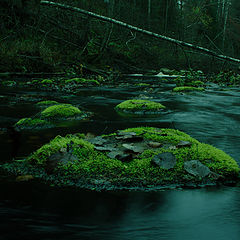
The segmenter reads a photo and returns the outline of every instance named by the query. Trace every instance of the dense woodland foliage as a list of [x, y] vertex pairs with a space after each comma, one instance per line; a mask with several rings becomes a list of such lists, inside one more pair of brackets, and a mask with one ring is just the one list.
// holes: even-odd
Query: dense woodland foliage
[[[217, 60], [213, 57], [201, 54], [190, 49], [185, 49], [165, 41], [154, 39], [113, 24], [104, 22], [81, 14], [41, 5], [39, 0], [2, 0], [0, 4], [0, 13], [1, 17], [0, 26], [0, 71], [36, 72], [41, 71], [47, 72], [81, 71], [81, 66], [86, 65], [107, 70], [112, 69], [116, 70], [136, 72], [148, 70], [158, 70], [163, 67], [178, 69], [186, 68], [201, 69], [209, 72], [238, 67], [230, 63]], [[74, 6], [122, 21], [138, 27], [183, 41], [207, 48], [221, 54], [239, 58], [240, 52], [240, 0], [96, 0], [58, 0], [57, 2]]]

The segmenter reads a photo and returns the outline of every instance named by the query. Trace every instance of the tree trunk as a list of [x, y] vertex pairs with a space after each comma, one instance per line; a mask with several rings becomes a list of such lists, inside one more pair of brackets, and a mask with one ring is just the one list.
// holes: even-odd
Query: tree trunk
[[52, 7], [60, 8], [62, 9], [80, 13], [86, 15], [99, 19], [103, 21], [112, 23], [126, 28], [152, 37], [155, 38], [170, 42], [179, 46], [184, 47], [190, 48], [208, 55], [213, 56], [217, 58], [225, 61], [229, 61], [237, 63], [240, 63], [240, 59], [238, 59], [223, 55], [220, 55], [211, 50], [182, 41], [180, 41], [176, 39], [170, 38], [166, 36], [151, 32], [126, 23], [118, 20], [107, 17], [100, 15], [75, 7], [74, 7], [67, 5], [53, 2], [49, 1], [41, 1], [41, 5], [44, 5]]

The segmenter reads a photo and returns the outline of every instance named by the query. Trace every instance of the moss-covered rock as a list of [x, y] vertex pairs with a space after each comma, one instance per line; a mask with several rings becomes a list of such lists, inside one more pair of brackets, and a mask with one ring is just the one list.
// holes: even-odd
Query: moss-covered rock
[[197, 87], [187, 86], [183, 86], [181, 87], [175, 87], [173, 90], [173, 92], [182, 92], [197, 91], [204, 91], [205, 89], [201, 87]]
[[59, 125], [64, 126], [64, 122], [68, 122], [74, 120], [82, 120], [90, 116], [91, 113], [82, 111], [78, 108], [73, 106], [70, 104], [55, 104], [58, 102], [54, 101], [42, 101], [35, 104], [44, 110], [41, 111], [31, 118], [24, 118], [19, 120], [14, 126], [17, 130], [34, 129], [51, 128]]
[[210, 145], [202, 143], [180, 131], [171, 129], [162, 129], [147, 127], [140, 128], [131, 128], [108, 135], [90, 138], [84, 137], [84, 135], [68, 135], [65, 137], [57, 136], [50, 143], [46, 144], [36, 151], [23, 161], [3, 165], [0, 167], [11, 173], [18, 175], [31, 175], [35, 178], [39, 178], [50, 183], [65, 186], [73, 186], [98, 190], [129, 189], [154, 190], [173, 186], [177, 187], [206, 185], [236, 181], [239, 175], [239, 167], [235, 161], [228, 155], [222, 151]]
[[199, 87], [204, 86], [204, 82], [203, 82], [199, 80], [195, 80], [197, 81], [186, 82], [186, 86], [197, 87]]
[[137, 83], [136, 86], [141, 87], [147, 87], [151, 86], [151, 84], [145, 83]]
[[41, 84], [46, 85], [48, 85], [53, 84], [53, 80], [49, 79], [43, 79], [41, 82]]
[[19, 120], [14, 126], [16, 128], [20, 130], [25, 129], [36, 129], [50, 126], [51, 124], [47, 121], [42, 119], [36, 118], [35, 119], [29, 118], [23, 118]]
[[115, 108], [118, 112], [128, 113], [133, 114], [157, 114], [161, 112], [161, 110], [166, 109], [164, 108], [166, 107], [161, 104], [153, 101], [147, 100], [131, 99], [133, 100], [127, 100], [117, 105]]
[[48, 107], [41, 112], [41, 118], [46, 119], [56, 119], [56, 118], [60, 119], [65, 118], [69, 118], [74, 117], [81, 114], [82, 113], [81, 110], [76, 107], [75, 107], [70, 104], [56, 104], [58, 105], [53, 105]]
[[58, 102], [53, 100], [45, 100], [43, 101], [41, 101], [35, 104], [38, 106], [43, 107], [48, 107], [49, 106], [58, 104]]
[[69, 79], [65, 80], [66, 85], [67, 84], [71, 83], [82, 84], [93, 84], [98, 85], [100, 84], [97, 80], [93, 79], [77, 78], [71, 78], [73, 79]]

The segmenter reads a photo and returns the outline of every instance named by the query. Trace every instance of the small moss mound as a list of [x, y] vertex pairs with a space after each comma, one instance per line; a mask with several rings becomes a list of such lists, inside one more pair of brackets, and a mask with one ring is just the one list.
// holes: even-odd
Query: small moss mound
[[153, 101], [147, 100], [143, 100], [133, 99], [131, 100], [127, 100], [117, 105], [115, 108], [118, 111], [126, 113], [141, 114], [153, 114], [158, 113], [163, 109], [166, 107], [161, 104]]
[[37, 118], [34, 119], [30, 118], [23, 118], [19, 120], [14, 126], [15, 127], [18, 129], [26, 129], [41, 128], [41, 127], [49, 125], [49, 122], [45, 121], [47, 120], [44, 120]]
[[78, 78], [71, 78], [73, 79], [69, 79], [65, 80], [66, 85], [67, 84], [69, 83], [84, 84], [94, 84], [99, 85], [100, 83], [96, 80], [92, 79]]
[[46, 101], [41, 101], [36, 104], [37, 106], [44, 107], [58, 104], [58, 102], [57, 101], [49, 100], [44, 100]]
[[63, 118], [67, 118], [76, 116], [80, 114], [81, 114], [81, 112], [78, 108], [73, 106], [70, 104], [59, 104], [57, 105], [53, 105], [48, 107], [44, 110], [41, 113], [41, 117], [45, 119]]
[[205, 89], [201, 87], [193, 87], [187, 86], [183, 86], [181, 87], [175, 87], [173, 90], [173, 92], [182, 92], [197, 91], [204, 91]]
[[41, 101], [36, 104], [36, 106], [40, 107], [41, 111], [31, 118], [24, 118], [19, 120], [14, 126], [17, 130], [33, 129], [37, 129], [50, 128], [61, 125], [62, 127], [65, 124], [69, 125], [72, 121], [77, 120], [82, 120], [90, 116], [91, 113], [82, 111], [78, 108], [73, 106], [70, 104], [62, 104], [58, 103], [55, 101]]
[[43, 79], [41, 82], [41, 84], [45, 84], [43, 85], [48, 84], [46, 85], [50, 84], [49, 85], [52, 84], [53, 84], [53, 80], [49, 79]]
[[[202, 143], [180, 131], [172, 129], [161, 129], [149, 127], [143, 127], [141, 128], [132, 128], [116, 132], [112, 134], [95, 137], [86, 137], [82, 134], [68, 135], [65, 137], [58, 136], [51, 141], [40, 148], [23, 161], [1, 165], [0, 167], [11, 173], [18, 175], [28, 175], [62, 186], [73, 186], [93, 189], [98, 190], [107, 189], [111, 190], [116, 189], [139, 189], [143, 190], [156, 189], [169, 186], [186, 186], [191, 183], [195, 185], [224, 183], [230, 181], [237, 181], [239, 174], [239, 166], [231, 157], [222, 151], [210, 145]], [[189, 169], [190, 164], [193, 169]]]
[[204, 86], [204, 82], [203, 82], [199, 80], [195, 80], [197, 81], [192, 81], [188, 83], [185, 84], [188, 86], [197, 87]]
[[140, 83], [136, 84], [136, 86], [141, 87], [147, 87], [151, 86], [151, 84], [145, 83]]

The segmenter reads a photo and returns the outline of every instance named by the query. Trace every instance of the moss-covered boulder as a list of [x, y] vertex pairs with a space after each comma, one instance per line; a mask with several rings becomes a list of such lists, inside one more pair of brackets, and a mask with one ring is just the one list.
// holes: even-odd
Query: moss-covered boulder
[[173, 88], [173, 92], [183, 92], [198, 91], [202, 91], [206, 90], [202, 87], [197, 87], [187, 86], [183, 86], [181, 87], [177, 87]]
[[153, 101], [147, 100], [133, 99], [131, 100], [127, 100], [123, 102], [122, 102], [115, 107], [116, 111], [120, 113], [135, 114], [159, 114], [166, 107], [161, 104]]
[[53, 84], [53, 80], [49, 79], [43, 79], [40, 83], [44, 85], [49, 85]]
[[33, 118], [24, 118], [20, 119], [17, 123], [15, 123], [14, 127], [19, 130], [26, 129], [36, 129], [50, 127], [52, 124], [49, 122], [45, 120], [37, 118], [31, 119]]
[[41, 118], [46, 119], [54, 119], [59, 118], [57, 119], [69, 118], [74, 117], [81, 114], [81, 110], [79, 108], [75, 107], [70, 104], [57, 104], [48, 107], [41, 112]]
[[44, 106], [46, 106], [58, 104], [58, 102], [53, 100], [43, 100], [45, 101], [41, 101], [37, 103], [37, 105]]
[[51, 100], [45, 100], [43, 101], [38, 102], [35, 104], [39, 107], [44, 108], [54, 105], [59, 104], [57, 101]]
[[73, 79], [69, 79], [65, 80], [65, 84], [73, 84], [71, 83], [80, 84], [92, 84], [97, 85], [101, 84], [96, 80], [94, 79], [78, 78], [71, 78]]
[[17, 130], [34, 129], [38, 129], [56, 127], [59, 123], [63, 124], [65, 120], [66, 121], [77, 120], [82, 120], [90, 116], [90, 113], [82, 111], [78, 108], [70, 104], [54, 104], [58, 102], [52, 101], [43, 101], [36, 104], [38, 106], [43, 110], [41, 111], [33, 117], [31, 118], [24, 118], [19, 120], [14, 126]]
[[50, 184], [54, 184], [62, 186], [73, 186], [98, 190], [128, 189], [149, 190], [155, 190], [165, 188], [195, 186], [195, 187], [222, 183], [237, 182], [239, 175], [239, 166], [231, 157], [222, 151], [210, 145], [202, 143], [180, 131], [171, 129], [162, 129], [147, 127], [128, 129], [107, 135], [90, 138], [81, 134], [73, 135], [68, 135], [65, 137], [58, 136], [49, 143], [43, 146], [28, 157], [24, 161], [5, 164], [0, 167], [15, 175], [30, 175], [37, 179], [46, 181]]

